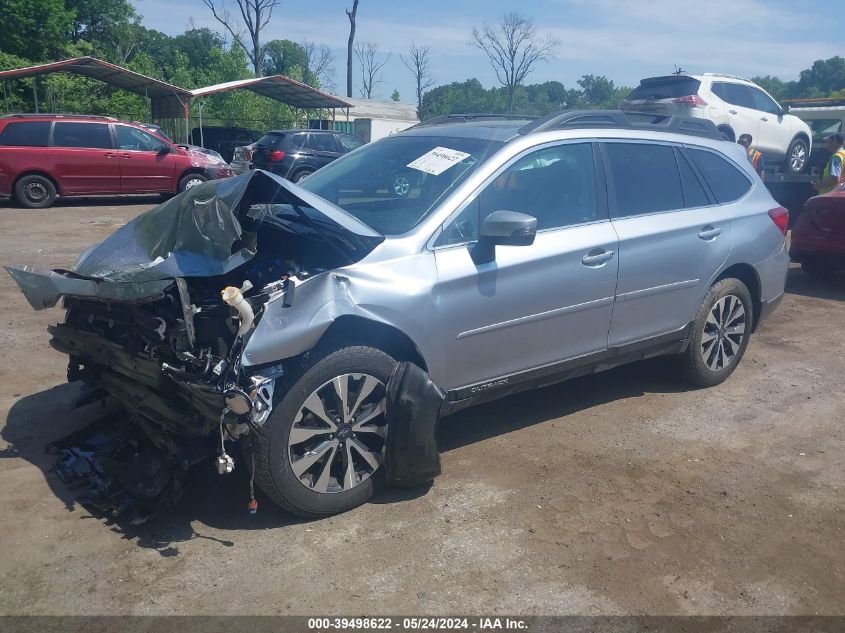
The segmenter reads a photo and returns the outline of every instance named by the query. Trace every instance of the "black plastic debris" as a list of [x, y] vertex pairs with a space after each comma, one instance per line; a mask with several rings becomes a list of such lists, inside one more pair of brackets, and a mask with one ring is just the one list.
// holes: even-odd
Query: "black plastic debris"
[[416, 486], [430, 481], [442, 472], [436, 437], [441, 408], [446, 396], [433, 382], [426, 372], [412, 363], [404, 362], [397, 365], [387, 385], [386, 415], [389, 425], [385, 460], [387, 479], [390, 484], [403, 487]]
[[153, 444], [135, 424], [116, 415], [104, 418], [83, 429], [47, 446], [46, 450], [57, 457], [51, 469], [73, 493], [78, 502], [95, 515], [137, 523], [145, 522], [163, 508], [172, 507], [180, 498], [185, 487], [188, 469], [177, 466], [167, 453]]

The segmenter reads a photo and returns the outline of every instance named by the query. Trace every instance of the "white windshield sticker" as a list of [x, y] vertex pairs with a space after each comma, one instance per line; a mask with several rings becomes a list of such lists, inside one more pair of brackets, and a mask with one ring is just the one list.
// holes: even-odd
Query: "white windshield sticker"
[[407, 167], [421, 171], [433, 175], [440, 175], [456, 163], [460, 162], [470, 156], [470, 154], [456, 150], [442, 147], [436, 147], [408, 164]]

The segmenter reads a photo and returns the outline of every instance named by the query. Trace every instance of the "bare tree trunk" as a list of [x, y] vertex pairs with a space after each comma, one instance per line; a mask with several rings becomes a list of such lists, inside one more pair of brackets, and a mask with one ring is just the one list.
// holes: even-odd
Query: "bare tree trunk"
[[244, 50], [254, 67], [256, 76], [262, 76], [264, 64], [265, 49], [260, 42], [261, 31], [267, 26], [271, 18], [273, 10], [282, 0], [236, 0], [236, 4], [239, 10], [249, 37], [249, 47], [242, 39], [240, 33], [240, 27], [236, 18], [233, 18], [225, 8], [225, 4], [221, 1], [218, 6], [217, 0], [201, 0], [211, 10], [213, 17], [225, 27], [232, 36], [234, 41]]
[[354, 40], [356, 28], [356, 19], [359, 0], [354, 0], [352, 11], [346, 10], [346, 11], [350, 24], [350, 32], [348, 40], [347, 53], [347, 86], [346, 97], [352, 97], [353, 54]]
[[433, 85], [433, 79], [430, 70], [430, 47], [427, 45], [417, 47], [416, 44], [412, 43], [409, 50], [409, 54], [407, 58], [403, 55], [400, 55], [401, 60], [405, 66], [411, 73], [414, 79], [416, 87], [417, 107], [417, 114], [420, 116], [422, 97], [426, 90]]

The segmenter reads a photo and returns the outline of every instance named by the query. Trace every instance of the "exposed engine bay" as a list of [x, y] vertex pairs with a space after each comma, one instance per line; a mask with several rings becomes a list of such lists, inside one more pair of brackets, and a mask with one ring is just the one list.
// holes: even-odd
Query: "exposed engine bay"
[[243, 348], [271, 302], [290, 307], [296, 300], [296, 288], [310, 279], [360, 259], [384, 238], [360, 226], [348, 231], [349, 220], [308, 198], [308, 193], [261, 171], [226, 180], [205, 183], [143, 214], [82, 256], [72, 270], [38, 271], [23, 267], [9, 270], [35, 309], [50, 307], [62, 296], [66, 321], [50, 328], [52, 348], [69, 355], [68, 381], [81, 381], [87, 386], [80, 405], [108, 397], [116, 398], [127, 415], [115, 425], [88, 429], [51, 447], [60, 456], [55, 468], [63, 480], [86, 489], [89, 505], [113, 516], [132, 511], [138, 521], [179, 496], [192, 466], [216, 457], [218, 473], [232, 472], [235, 461], [227, 452], [226, 442], [244, 437], [265, 423], [273, 408], [275, 383], [285, 374], [285, 362], [246, 368], [241, 364]]

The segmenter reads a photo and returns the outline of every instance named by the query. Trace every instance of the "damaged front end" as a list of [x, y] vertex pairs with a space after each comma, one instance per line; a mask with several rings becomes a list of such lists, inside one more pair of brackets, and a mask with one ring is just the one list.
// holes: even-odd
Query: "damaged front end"
[[166, 503], [176, 501], [194, 465], [216, 458], [218, 473], [232, 472], [235, 461], [228, 455], [225, 442], [247, 436], [266, 421], [273, 407], [275, 383], [285, 372], [285, 360], [246, 368], [242, 363], [243, 349], [271, 301], [289, 307], [295, 300], [295, 288], [314, 276], [360, 260], [384, 238], [332, 204], [266, 172], [251, 172], [235, 178], [204, 183], [138, 217], [84, 255], [71, 270], [36, 270], [26, 267], [8, 269], [35, 310], [54, 306], [61, 297], [66, 313], [64, 322], [49, 328], [52, 347], [69, 356], [68, 380], [86, 383], [85, 403], [109, 395], [120, 403], [125, 414], [109, 425], [97, 425], [52, 446], [59, 456], [56, 469], [62, 479], [85, 490], [90, 505], [108, 514], [142, 519]]

